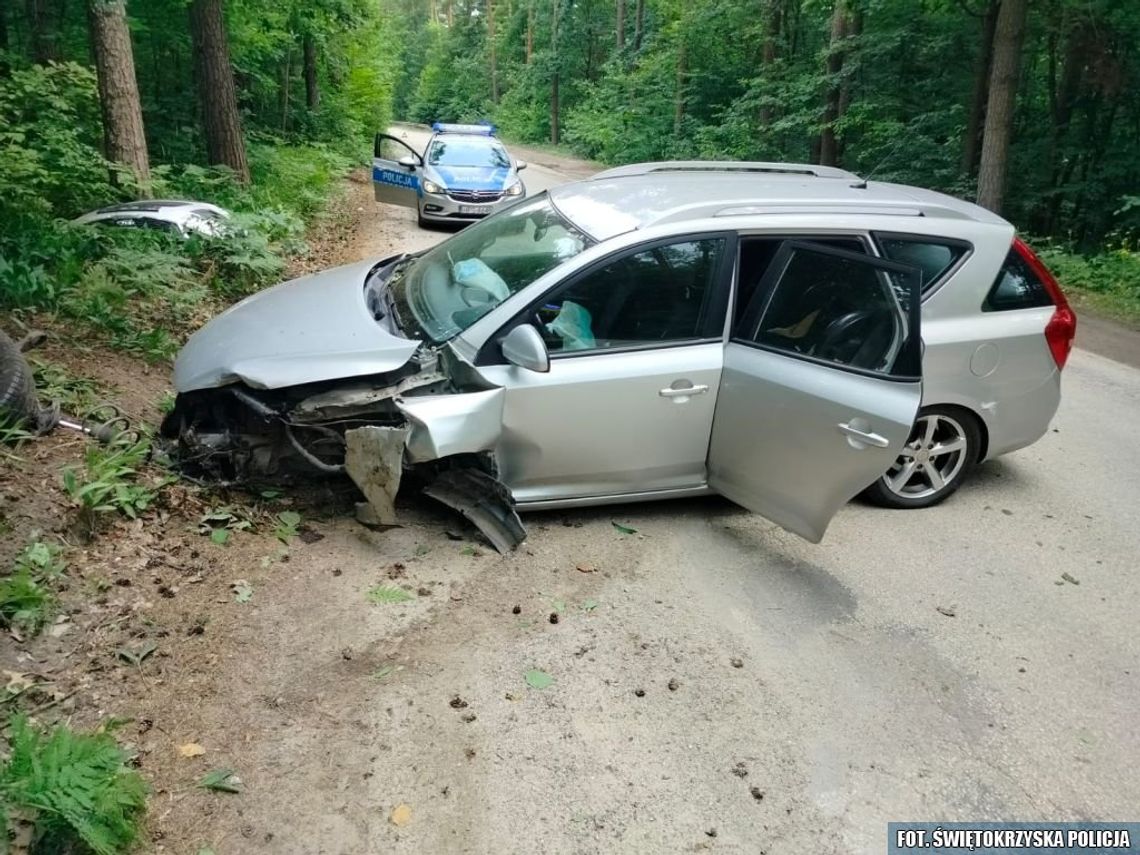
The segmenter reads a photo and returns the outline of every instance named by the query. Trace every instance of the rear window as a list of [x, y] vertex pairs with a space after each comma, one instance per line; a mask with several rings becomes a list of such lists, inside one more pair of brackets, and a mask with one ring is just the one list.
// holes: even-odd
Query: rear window
[[941, 281], [944, 276], [967, 252], [968, 246], [962, 243], [893, 236], [875, 235], [885, 257], [890, 260], [918, 268], [922, 273], [922, 289], [924, 293], [929, 291]]
[[982, 306], [983, 311], [1001, 311], [1052, 306], [1053, 302], [1044, 284], [1029, 265], [1015, 249], [1011, 248]]

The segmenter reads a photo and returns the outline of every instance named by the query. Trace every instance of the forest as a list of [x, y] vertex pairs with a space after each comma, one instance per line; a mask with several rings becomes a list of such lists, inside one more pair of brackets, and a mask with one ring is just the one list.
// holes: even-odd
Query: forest
[[[125, 274], [235, 294], [271, 281], [343, 174], [364, 161], [371, 135], [393, 118], [416, 121], [491, 119], [509, 141], [557, 145], [605, 164], [669, 158], [792, 160], [840, 165], [861, 174], [943, 190], [998, 210], [1041, 245], [1067, 284], [1101, 295], [1104, 306], [1128, 311], [1140, 292], [1135, 254], [1140, 228], [1140, 45], [1132, 36], [1140, 25], [1140, 7], [1127, 0], [735, 0], [317, 0], [87, 0], [83, 10], [65, 0], [6, 0], [0, 7], [0, 188], [2, 301], [8, 307], [62, 309], [80, 317], [103, 316], [141, 282], [121, 282]], [[153, 246], [62, 227], [60, 221], [112, 200], [165, 195], [191, 196], [234, 207], [249, 225], [239, 246], [181, 246], [173, 259]], [[126, 345], [164, 355], [174, 346], [137, 316], [106, 320]]]

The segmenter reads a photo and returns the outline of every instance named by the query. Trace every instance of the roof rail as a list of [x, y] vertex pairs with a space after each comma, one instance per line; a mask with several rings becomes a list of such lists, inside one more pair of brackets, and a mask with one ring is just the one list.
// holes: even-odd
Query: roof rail
[[594, 180], [666, 172], [705, 172], [778, 174], [837, 179], [861, 180], [859, 176], [851, 172], [834, 167], [810, 164], [782, 162], [734, 161], [666, 161], [632, 164], [607, 170], [594, 176]]

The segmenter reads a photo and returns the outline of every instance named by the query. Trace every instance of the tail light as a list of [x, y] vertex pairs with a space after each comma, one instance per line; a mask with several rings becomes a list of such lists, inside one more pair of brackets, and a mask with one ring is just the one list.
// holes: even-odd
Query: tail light
[[1055, 310], [1046, 327], [1044, 333], [1049, 348], [1058, 369], [1063, 369], [1071, 351], [1076, 331], [1077, 319], [1056, 279], [1024, 241], [1019, 237], [1014, 239], [1014, 248], [1039, 279], [1052, 300]]

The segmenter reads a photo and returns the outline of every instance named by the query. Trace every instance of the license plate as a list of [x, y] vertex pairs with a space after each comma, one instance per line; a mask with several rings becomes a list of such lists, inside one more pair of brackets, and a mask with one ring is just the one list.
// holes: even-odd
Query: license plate
[[481, 205], [459, 205], [459, 213], [467, 215], [487, 215], [490, 211], [490, 207]]

